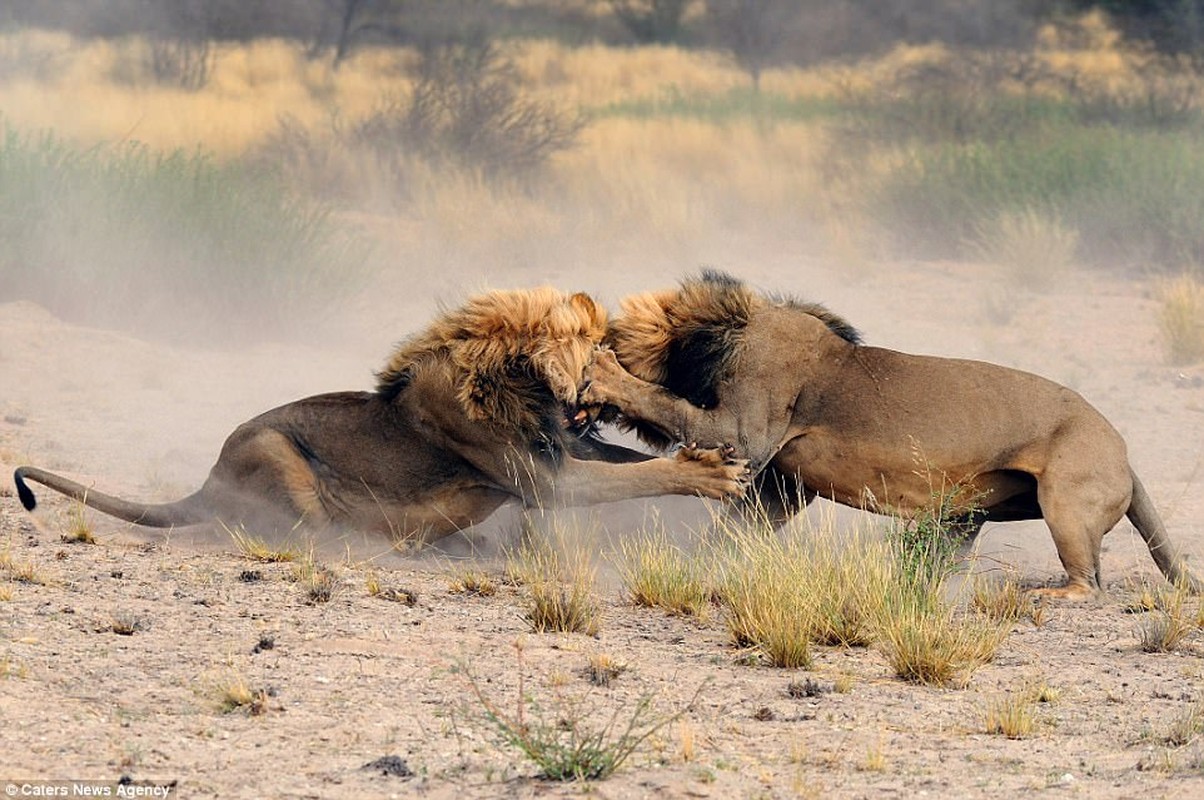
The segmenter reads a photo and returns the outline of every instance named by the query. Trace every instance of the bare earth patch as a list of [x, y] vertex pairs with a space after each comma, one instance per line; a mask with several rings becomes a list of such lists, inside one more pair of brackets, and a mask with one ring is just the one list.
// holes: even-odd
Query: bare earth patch
[[[559, 797], [585, 794], [582, 784], [549, 783], [513, 748], [501, 747], [469, 680], [501, 710], [555, 726], [572, 713], [584, 724], [623, 726], [644, 699], [655, 719], [684, 713], [655, 732], [612, 777], [591, 786], [598, 797], [995, 797], [1043, 791], [1048, 797], [1204, 797], [1204, 745], [1197, 723], [1204, 698], [1204, 633], [1196, 628], [1173, 653], [1142, 652], [1130, 586], [1158, 579], [1143, 545], [1125, 525], [1105, 539], [1106, 595], [1094, 604], [1051, 606], [1038, 625], [1023, 619], [965, 690], [931, 689], [901, 682], [874, 650], [816, 647], [811, 671], [757, 665], [731, 646], [722, 613], [677, 617], [630, 603], [603, 568], [599, 634], [533, 634], [523, 615], [526, 588], [506, 582], [497, 546], [512, 543], [511, 517], [422, 554], [385, 554], [381, 543], [334, 542], [302, 555], [330, 568], [328, 593], [315, 603], [292, 562], [251, 561], [222, 530], [151, 535], [90, 514], [95, 544], [62, 541], [72, 504], [41, 491], [44, 508], [31, 518], [6, 483], [0, 488], [0, 551], [38, 580], [0, 574], [0, 782], [69, 779], [171, 786], [179, 797]], [[317, 391], [363, 387], [384, 350], [346, 354], [264, 347], [235, 355], [182, 351], [72, 327], [27, 304], [0, 305], [0, 467], [33, 462], [136, 498], [176, 497], [199, 484], [225, 435], [239, 422], [275, 404]], [[1099, 281], [1026, 299], [1006, 327], [981, 321], [975, 277], [939, 264], [851, 284], [822, 276], [806, 291], [865, 328], [873, 344], [994, 360], [1041, 372], [1080, 391], [1118, 426], [1175, 539], [1198, 567], [1204, 556], [1200, 470], [1204, 449], [1204, 380], [1200, 371], [1162, 365], [1153, 303], [1132, 282]], [[1043, 525], [988, 526], [980, 543], [985, 565], [1014, 564], [1029, 582], [1051, 579], [1060, 571]], [[1020, 739], [988, 731], [1012, 696], [1025, 698]], [[456, 578], [471, 570], [492, 579], [493, 593], [455, 591]], [[632, 514], [604, 508], [600, 513], [613, 538], [630, 529]], [[601, 686], [589, 677], [599, 661], [624, 665]], [[776, 287], [772, 275], [748, 275]]]

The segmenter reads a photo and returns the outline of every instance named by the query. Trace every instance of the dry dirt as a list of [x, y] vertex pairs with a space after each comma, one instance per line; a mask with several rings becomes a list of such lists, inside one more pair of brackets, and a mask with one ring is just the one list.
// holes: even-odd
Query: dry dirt
[[[321, 542], [321, 556], [339, 576], [330, 602], [308, 604], [289, 564], [253, 564], [219, 531], [146, 532], [91, 514], [98, 544], [67, 544], [60, 540], [71, 505], [43, 490], [38, 515], [25, 514], [7, 483], [0, 493], [0, 548], [14, 564], [31, 564], [40, 583], [1, 580], [0, 669], [0, 783], [74, 779], [109, 785], [124, 777], [141, 787], [170, 785], [179, 797], [560, 797], [959, 797], [1037, 793], [1053, 797], [1204, 797], [1204, 746], [1162, 744], [1173, 724], [1204, 699], [1203, 633], [1172, 654], [1143, 654], [1124, 606], [1132, 582], [1158, 579], [1142, 543], [1125, 522], [1105, 540], [1106, 596], [1096, 603], [1051, 608], [1043, 625], [1021, 624], [966, 689], [932, 689], [900, 682], [875, 651], [824, 649], [810, 674], [742, 663], [717, 616], [702, 622], [630, 606], [612, 581], [604, 590], [604, 622], [599, 636], [532, 634], [521, 614], [522, 590], [505, 586], [489, 598], [452, 594], [447, 576], [471, 562], [498, 573], [497, 548], [513, 538], [515, 514], [505, 511], [483, 529], [413, 555], [386, 553], [382, 543]], [[199, 484], [224, 437], [239, 422], [268, 407], [317, 391], [367, 387], [389, 344], [424, 322], [369, 315], [355, 347], [324, 349], [262, 345], [235, 353], [173, 348], [72, 326], [27, 303], [0, 306], [0, 467], [30, 463], [64, 472], [100, 489], [140, 499], [177, 497]], [[949, 264], [908, 264], [851, 280], [790, 263], [724, 264], [755, 283], [824, 301], [860, 326], [871, 344], [986, 359], [1037, 371], [1078, 389], [1117, 425], [1173, 536], [1197, 564], [1203, 557], [1204, 372], [1163, 366], [1147, 281], [1074, 273], [1039, 295], [1010, 289], [1006, 322], [987, 320], [985, 291], [993, 276], [979, 269]], [[659, 716], [692, 707], [646, 742], [612, 778], [587, 785], [546, 783], [515, 750], [499, 749], [464, 672], [468, 667], [484, 695], [513, 710], [520, 676], [555, 724], [555, 697], [579, 700], [587, 721], [626, 720], [641, 697], [651, 697]], [[1052, 545], [1041, 524], [988, 525], [981, 551], [1040, 582], [1060, 575]], [[1041, 680], [1061, 690], [1058, 701], [1041, 706], [1032, 736], [1015, 741], [984, 732], [984, 709], [994, 698]], [[266, 693], [263, 714], [221, 711], [218, 689], [234, 677]], [[595, 652], [628, 665], [609, 689], [591, 687], [581, 672]], [[631, 273], [605, 286], [582, 286], [611, 302], [619, 286], [664, 286], [674, 273]], [[642, 509], [601, 509], [593, 518], [621, 537]], [[385, 586], [416, 592], [416, 606], [368, 595], [369, 572]], [[655, 503], [683, 528], [702, 503]], [[790, 697], [787, 685], [810, 677], [819, 687], [813, 697]], [[852, 679], [848, 693], [829, 691], [841, 676]]]

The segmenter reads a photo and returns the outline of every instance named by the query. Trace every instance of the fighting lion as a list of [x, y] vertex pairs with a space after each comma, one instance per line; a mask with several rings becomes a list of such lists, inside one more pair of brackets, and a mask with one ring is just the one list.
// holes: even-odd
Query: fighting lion
[[854, 327], [821, 306], [761, 294], [723, 273], [707, 271], [676, 289], [627, 297], [607, 339], [614, 352], [603, 352], [588, 369], [582, 401], [615, 406], [646, 443], [663, 446], [672, 441], [731, 443], [750, 460], [755, 489], [749, 496], [779, 525], [817, 495], [849, 506], [902, 515], [931, 506], [942, 487], [958, 487], [960, 497], [973, 499], [973, 506], [960, 509], [972, 529], [986, 521], [1045, 519], [1068, 577], [1065, 585], [1042, 592], [1076, 600], [1099, 591], [1101, 539], [1125, 514], [1140, 533], [1162, 573], [1172, 582], [1185, 581], [1199, 592], [1201, 584], [1188, 573], [1147, 493], [1130, 466], [1122, 437], [1098, 411], [1072, 390], [1033, 374], [983, 362], [913, 355], [864, 345]]
[[397, 540], [431, 541], [481, 521], [506, 501], [516, 498], [528, 506], [586, 505], [630, 498], [672, 494], [724, 498], [742, 495], [748, 466], [725, 451], [685, 448], [673, 458], [654, 457], [602, 441], [594, 432], [597, 415], [579, 405], [578, 385], [607, 329], [607, 313], [587, 296], [545, 288], [485, 293], [441, 315], [429, 328], [400, 344], [379, 374], [375, 391], [324, 394], [289, 403], [242, 424], [228, 437], [204, 485], [196, 493], [172, 503], [146, 504], [115, 498], [35, 467], [18, 467], [14, 477], [22, 504], [31, 511], [37, 502], [26, 481], [35, 481], [127, 522], [154, 527], [181, 526], [218, 520], [229, 525], [245, 523], [287, 531], [298, 525], [385, 532]]

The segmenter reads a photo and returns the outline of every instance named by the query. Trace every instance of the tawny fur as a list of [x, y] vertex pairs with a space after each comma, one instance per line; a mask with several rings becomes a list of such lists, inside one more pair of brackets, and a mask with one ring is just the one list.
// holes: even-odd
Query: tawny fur
[[322, 530], [329, 527], [380, 531], [402, 540], [432, 540], [481, 521], [510, 498], [529, 506], [581, 505], [668, 493], [727, 498], [743, 493], [747, 465], [723, 452], [682, 451], [673, 459], [655, 458], [600, 441], [589, 428], [572, 424], [584, 371], [606, 331], [606, 312], [585, 295], [542, 289], [488, 292], [440, 315], [430, 327], [399, 345], [379, 374], [377, 392], [339, 392], [303, 399], [260, 415], [232, 432], [202, 489], [176, 503], [144, 504], [122, 500], [34, 467], [20, 467], [15, 475], [19, 496], [28, 510], [37, 503], [25, 480], [34, 480], [107, 513], [135, 523], [163, 527], [212, 521], [289, 531], [299, 523]]
[[1098, 590], [1101, 539], [1126, 514], [1144, 538], [1158, 567], [1170, 580], [1200, 585], [1189, 573], [1143, 487], [1130, 468], [1123, 439], [1079, 394], [1035, 375], [983, 362], [918, 356], [862, 345], [853, 326], [822, 307], [762, 294], [721, 273], [708, 272], [674, 290], [639, 295], [623, 300], [623, 316], [613, 321], [608, 339], [614, 352], [601, 354], [588, 369], [583, 401], [617, 406], [624, 419], [653, 445], [687, 440], [707, 445], [730, 444], [751, 460], [757, 491], [753, 498], [779, 524], [816, 496], [879, 512], [907, 514], [932, 505], [934, 498], [955, 487], [982, 507], [970, 522], [1046, 519], [1070, 582], [1046, 593], [1081, 599]]

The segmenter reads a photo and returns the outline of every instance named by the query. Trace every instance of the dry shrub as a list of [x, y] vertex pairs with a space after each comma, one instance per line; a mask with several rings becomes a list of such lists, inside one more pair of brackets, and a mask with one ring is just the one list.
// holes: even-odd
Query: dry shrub
[[627, 669], [627, 665], [611, 656], [603, 653], [594, 653], [589, 656], [587, 665], [584, 671], [586, 679], [592, 684], [601, 687], [609, 687], [614, 680]]
[[228, 674], [216, 681], [213, 688], [219, 709], [224, 713], [230, 713], [241, 710], [251, 716], [258, 716], [267, 712], [270, 693], [267, 689], [252, 689], [240, 674], [232, 670]]
[[1182, 365], [1194, 363], [1204, 359], [1204, 283], [1195, 274], [1185, 273], [1175, 278], [1164, 280], [1157, 285], [1156, 294], [1159, 301], [1158, 319], [1168, 362], [1174, 365]]
[[977, 259], [1003, 268], [1010, 279], [1025, 286], [1047, 285], [1074, 266], [1079, 237], [1078, 233], [1064, 224], [1056, 214], [1027, 207], [1018, 211], [1003, 210], [974, 224], [972, 238], [965, 244], [969, 254]]
[[514, 65], [492, 41], [478, 39], [462, 43], [446, 44], [424, 49], [411, 95], [385, 103], [377, 112], [357, 123], [352, 135], [355, 142], [371, 149], [394, 166], [415, 153], [435, 163], [449, 163], [493, 179], [525, 179], [542, 167], [552, 155], [573, 146], [585, 123], [581, 117], [568, 115], [549, 104], [525, 96], [521, 77]]
[[333, 597], [338, 586], [339, 580], [337, 573], [328, 566], [316, 562], [311, 554], [295, 564], [293, 571], [293, 578], [301, 587], [307, 603], [312, 605], [329, 602]]

